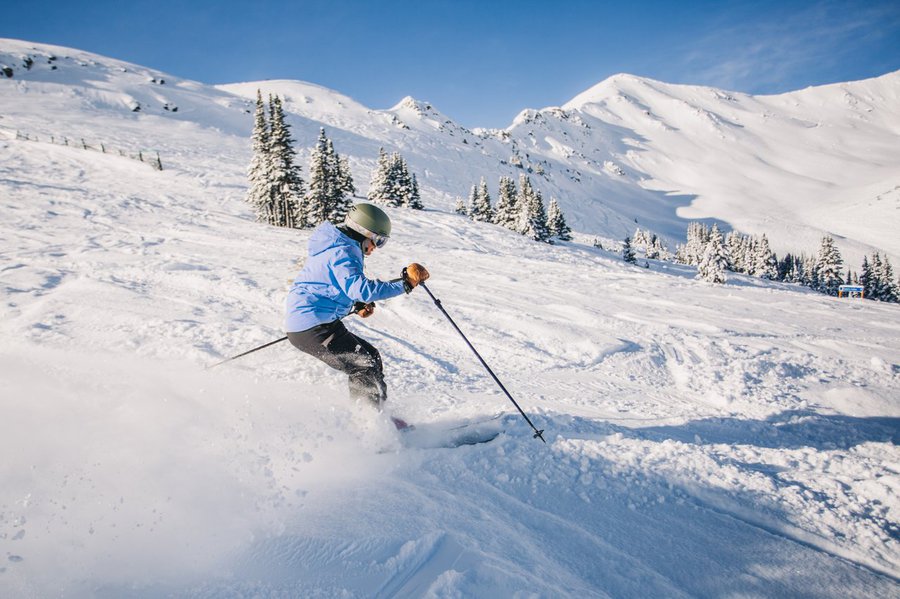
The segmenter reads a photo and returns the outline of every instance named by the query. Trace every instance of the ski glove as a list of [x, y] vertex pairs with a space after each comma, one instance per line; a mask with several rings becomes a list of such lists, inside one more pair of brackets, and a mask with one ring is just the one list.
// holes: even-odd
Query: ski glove
[[408, 293], [412, 291], [418, 284], [428, 279], [430, 275], [426, 269], [421, 265], [417, 263], [413, 263], [403, 269], [402, 273], [402, 277], [404, 285], [404, 290]]
[[355, 302], [353, 309], [354, 312], [363, 318], [367, 318], [373, 314], [376, 304], [373, 302], [369, 303], [359, 302]]

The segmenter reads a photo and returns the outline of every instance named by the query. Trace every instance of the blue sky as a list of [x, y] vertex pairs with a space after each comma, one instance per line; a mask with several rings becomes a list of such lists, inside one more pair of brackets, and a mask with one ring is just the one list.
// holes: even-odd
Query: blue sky
[[335, 89], [373, 108], [388, 108], [407, 95], [426, 101], [467, 127], [506, 127], [521, 109], [559, 105], [611, 75], [625, 72], [669, 82], [703, 84], [752, 93], [778, 93], [813, 85], [866, 78], [900, 69], [900, 0], [761, 1], [578, 1], [536, 2], [528, 0], [383, 1], [149, 0], [142, 2], [32, 0], [12, 11], [0, 22], [0, 36], [74, 47], [132, 62], [205, 83], [224, 83], [268, 79], [300, 79]]

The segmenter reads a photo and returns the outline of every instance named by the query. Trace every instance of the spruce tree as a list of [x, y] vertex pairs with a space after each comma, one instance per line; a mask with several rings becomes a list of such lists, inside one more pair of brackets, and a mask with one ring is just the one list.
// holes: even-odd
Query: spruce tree
[[838, 295], [839, 286], [843, 283], [842, 275], [843, 263], [842, 259], [832, 237], [825, 236], [819, 251], [816, 266], [818, 281], [817, 289], [829, 295], [836, 296]]
[[622, 253], [623, 259], [626, 263], [632, 264], [636, 264], [636, 257], [632, 245], [632, 241], [630, 237], [626, 236], [623, 242], [623, 249]]
[[866, 256], [864, 254], [860, 274], [860, 278], [859, 280], [860, 284], [863, 288], [863, 296], [868, 299], [872, 299], [872, 292], [873, 274], [870, 265]]
[[329, 200], [332, 195], [333, 177], [330, 171], [330, 161], [328, 155], [328, 143], [324, 128], [321, 128], [316, 144], [310, 156], [309, 177], [305, 208], [305, 219], [309, 226], [316, 226], [326, 220], [329, 212]]
[[742, 236], [736, 231], [730, 231], [725, 238], [725, 243], [730, 262], [729, 269], [735, 272], [744, 272], [743, 247], [743, 243]]
[[900, 299], [900, 290], [895, 282], [893, 269], [886, 254], [883, 259], [879, 275], [880, 283], [880, 296], [878, 299], [885, 302], [897, 303]]
[[468, 215], [468, 213], [465, 201], [461, 197], [457, 197], [454, 211], [458, 214], [463, 215]]
[[531, 239], [537, 241], [552, 243], [547, 223], [547, 217], [541, 193], [537, 190], [533, 190], [528, 202], [524, 207], [522, 215], [523, 228], [522, 234]]
[[253, 132], [251, 137], [252, 147], [252, 155], [248, 173], [249, 186], [246, 200], [252, 207], [258, 221], [265, 222], [270, 222], [270, 189], [269, 182], [271, 171], [271, 163], [269, 155], [269, 125], [267, 120], [265, 106], [259, 89], [257, 95]]
[[295, 153], [289, 126], [286, 121], [280, 97], [276, 96], [270, 100], [270, 121], [269, 154], [271, 169], [269, 181], [270, 194], [269, 223], [273, 225], [292, 228], [304, 226], [305, 223], [301, 209], [303, 194], [303, 181], [300, 175], [300, 167], [294, 164]]
[[334, 194], [331, 200], [327, 217], [329, 221], [335, 224], [339, 224], [343, 223], [347, 214], [353, 206], [352, 197], [357, 191], [353, 181], [348, 158], [344, 156], [338, 156], [334, 151], [329, 139], [329, 145], [335, 170], [335, 183]]
[[556, 199], [551, 197], [547, 217], [548, 225], [549, 235], [562, 241], [571, 241], [572, 237], [571, 233], [571, 229], [567, 224], [564, 216], [560, 208]]
[[381, 149], [376, 167], [372, 177], [368, 198], [375, 202], [394, 207], [402, 206], [414, 209], [423, 209], [417, 178], [410, 171], [407, 163], [397, 151], [388, 155]]
[[493, 222], [493, 211], [487, 184], [483, 176], [477, 187], [473, 185], [470, 201], [469, 215], [471, 219], [477, 222]]
[[377, 203], [386, 204], [390, 201], [389, 195], [391, 187], [389, 179], [390, 175], [390, 158], [382, 146], [379, 150], [379, 154], [375, 169], [373, 170], [367, 197], [370, 201]]
[[714, 224], [710, 232], [710, 236], [705, 248], [704, 253], [699, 264], [697, 278], [702, 279], [709, 282], [721, 284], [726, 282], [726, 277], [725, 272], [729, 262], [727, 254], [727, 249], [724, 243], [724, 240], [716, 224]]
[[351, 195], [356, 191], [347, 159], [338, 155], [334, 150], [332, 141], [326, 136], [324, 128], [321, 128], [317, 143], [310, 156], [310, 171], [309, 190], [306, 197], [305, 214], [307, 222], [311, 227], [327, 220], [335, 224], [341, 224], [352, 205]]
[[526, 221], [528, 212], [528, 207], [534, 194], [529, 178], [523, 174], [520, 174], [517, 194], [515, 200], [516, 210], [514, 230], [521, 234], [525, 234], [528, 226]]
[[494, 223], [512, 230], [516, 229], [518, 211], [516, 203], [517, 191], [516, 186], [512, 178], [504, 176], [500, 178], [498, 196], [494, 213]]
[[775, 255], [770, 248], [768, 240], [764, 233], [761, 238], [759, 238], [754, 256], [755, 267], [754, 265], [755, 275], [763, 279], [774, 280], [778, 278], [777, 264], [777, 260]]
[[423, 210], [424, 206], [422, 202], [416, 175], [413, 173], [411, 176], [411, 189], [406, 206], [415, 210]]

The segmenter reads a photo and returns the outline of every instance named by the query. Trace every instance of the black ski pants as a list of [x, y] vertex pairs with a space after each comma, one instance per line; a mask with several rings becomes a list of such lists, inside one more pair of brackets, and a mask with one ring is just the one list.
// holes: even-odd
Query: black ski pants
[[387, 392], [384, 380], [382, 360], [378, 351], [372, 344], [350, 332], [339, 319], [301, 332], [287, 332], [288, 339], [294, 347], [318, 359], [333, 368], [348, 374], [350, 395], [353, 400], [364, 399], [379, 409], [386, 398]]

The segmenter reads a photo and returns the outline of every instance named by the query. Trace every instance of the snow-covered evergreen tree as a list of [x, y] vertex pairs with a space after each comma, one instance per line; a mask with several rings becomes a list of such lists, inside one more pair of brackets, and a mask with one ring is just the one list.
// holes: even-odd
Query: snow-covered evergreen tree
[[336, 224], [342, 223], [346, 215], [352, 206], [352, 196], [356, 190], [350, 169], [348, 160], [335, 152], [332, 141], [327, 137], [324, 128], [321, 128], [317, 143], [310, 156], [309, 190], [306, 196], [305, 215], [308, 226], [315, 226], [326, 220]]
[[623, 248], [622, 252], [623, 260], [627, 263], [632, 264], [636, 264], [636, 256], [634, 250], [632, 246], [632, 241], [630, 237], [626, 236], [623, 242]]
[[331, 168], [331, 162], [328, 155], [328, 140], [322, 127], [317, 142], [310, 156], [308, 190], [305, 206], [305, 220], [309, 226], [315, 226], [327, 220], [330, 199], [333, 194], [332, 188], [334, 184]]
[[274, 96], [270, 101], [269, 157], [271, 170], [269, 179], [270, 185], [270, 208], [267, 212], [269, 216], [269, 224], [292, 228], [305, 226], [304, 214], [302, 210], [303, 192], [303, 181], [300, 175], [300, 167], [294, 163], [295, 153], [289, 126], [285, 120], [282, 104], [279, 96]]
[[409, 208], [416, 210], [424, 210], [424, 205], [422, 202], [416, 175], [413, 173], [411, 176], [411, 189], [406, 206]]
[[551, 197], [547, 215], [548, 231], [551, 238], [555, 238], [564, 241], [571, 241], [572, 237], [571, 233], [571, 229], [568, 225], [556, 199]]
[[719, 284], [727, 282], [725, 273], [729, 263], [726, 247], [722, 236], [716, 224], [714, 224], [710, 232], [710, 236], [705, 248], [704, 253], [699, 264], [697, 278], [710, 282]]
[[463, 215], [468, 215], [466, 204], [462, 197], [457, 197], [454, 211], [458, 214]]
[[493, 211], [487, 184], [483, 176], [477, 187], [473, 186], [471, 196], [470, 194], [469, 215], [472, 220], [479, 222], [493, 222]]
[[393, 190], [393, 185], [390, 179], [391, 175], [391, 157], [380, 147], [376, 166], [373, 170], [367, 197], [372, 202], [389, 205], [391, 201], [390, 195]]
[[252, 207], [258, 221], [265, 222], [270, 222], [271, 201], [270, 188], [271, 163], [269, 155], [269, 126], [265, 106], [259, 89], [257, 95], [253, 132], [251, 137], [252, 149], [252, 155], [248, 173], [249, 186], [246, 200]]
[[335, 153], [329, 139], [329, 150], [332, 157], [336, 180], [334, 192], [327, 216], [328, 220], [335, 224], [340, 224], [344, 222], [346, 216], [353, 205], [352, 197], [357, 191], [353, 181], [349, 163], [349, 159], [345, 156], [340, 156]]
[[843, 261], [832, 237], [826, 235], [822, 240], [817, 259], [816, 266], [818, 289], [824, 293], [834, 296], [838, 295], [839, 286], [843, 283], [842, 273], [843, 267]]
[[725, 238], [725, 243], [730, 262], [729, 269], [735, 272], [746, 272], [744, 249], [744, 240], [741, 234], [733, 230], [728, 233]]
[[872, 286], [874, 278], [869, 262], [866, 256], [863, 256], [863, 260], [860, 273], [860, 284], [863, 288], [863, 292], [864, 298], [872, 299]]
[[681, 252], [681, 262], [690, 265], [698, 265], [704, 254], [705, 249], [710, 237], [710, 232], [708, 227], [702, 223], [696, 222], [692, 222], [688, 224], [687, 237], [687, 242]]
[[494, 223], [504, 227], [515, 231], [518, 218], [518, 207], [516, 203], [518, 194], [515, 183], [512, 178], [504, 176], [500, 178], [499, 184], [498, 197], [495, 208], [494, 215]]
[[756, 245], [754, 257], [754, 275], [764, 279], [773, 280], [778, 279], [777, 262], [777, 258], [770, 248], [768, 240], [764, 233], [758, 240]]
[[522, 224], [522, 234], [531, 239], [537, 241], [552, 243], [547, 222], [547, 217], [541, 193], [537, 190], [532, 190], [527, 203], [522, 206], [521, 222]]
[[373, 173], [368, 198], [372, 201], [386, 205], [397, 207], [402, 206], [417, 209], [423, 209], [417, 179], [414, 174], [411, 174], [407, 163], [397, 151], [388, 155], [381, 149], [376, 167]]
[[801, 272], [801, 284], [814, 289], [819, 289], [819, 282], [817, 262], [816, 258], [813, 256], [803, 256]]
[[894, 278], [894, 274], [892, 266], [887, 255], [881, 257], [877, 252], [873, 258], [873, 273], [876, 283], [873, 287], [873, 298], [879, 301], [897, 303], [900, 299], [900, 289]]

